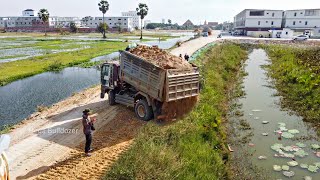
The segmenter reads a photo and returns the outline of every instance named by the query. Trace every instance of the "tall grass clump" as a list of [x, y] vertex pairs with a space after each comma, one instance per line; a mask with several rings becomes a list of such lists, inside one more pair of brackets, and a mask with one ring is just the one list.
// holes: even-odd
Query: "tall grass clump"
[[231, 90], [232, 84], [236, 82], [236, 75], [241, 66], [241, 62], [246, 58], [246, 51], [242, 50], [239, 46], [231, 44], [223, 44], [210, 48], [197, 59], [197, 64], [201, 64], [201, 74], [203, 78], [204, 85], [200, 95], [200, 99], [193, 111], [180, 120], [172, 124], [164, 126], [160, 126], [154, 123], [147, 124], [139, 133], [132, 146], [114, 165], [106, 174], [105, 179], [206, 179], [226, 179], [229, 177], [226, 165], [229, 157], [225, 142], [226, 137], [224, 125], [227, 111], [228, 95]]
[[274, 45], [266, 47], [267, 51], [272, 62], [268, 67], [269, 67], [270, 76], [275, 80], [275, 85], [281, 96], [284, 97], [282, 101], [282, 105], [291, 109], [304, 118], [304, 120], [315, 123], [318, 128], [318, 133], [320, 136], [320, 120], [319, 122], [320, 113], [320, 48], [305, 48], [303, 49], [299, 48], [279, 46]]

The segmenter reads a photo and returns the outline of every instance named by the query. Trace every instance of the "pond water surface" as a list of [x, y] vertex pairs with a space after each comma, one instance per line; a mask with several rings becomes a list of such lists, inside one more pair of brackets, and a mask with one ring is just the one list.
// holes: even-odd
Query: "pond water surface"
[[48, 72], [44, 73], [20, 80], [14, 82], [0, 88], [0, 126], [8, 124], [14, 124], [19, 122], [34, 112], [35, 112], [38, 105], [49, 106], [62, 100], [72, 95], [73, 93], [78, 92], [93, 85], [99, 84], [100, 80], [100, 75], [99, 71], [93, 68], [86, 69], [74, 67], [72, 68], [66, 68], [60, 72]]
[[[320, 169], [317, 173], [309, 171], [300, 167], [300, 164], [314, 165], [315, 162], [320, 162], [320, 158], [315, 155], [316, 150], [311, 148], [311, 144], [320, 144], [320, 143], [315, 140], [316, 135], [312, 128], [306, 123], [302, 121], [302, 118], [294, 115], [288, 111], [281, 109], [279, 105], [280, 101], [280, 97], [274, 95], [278, 92], [273, 88], [270, 87], [271, 83], [265, 71], [261, 66], [269, 63], [267, 55], [265, 51], [260, 49], [255, 49], [249, 56], [245, 69], [248, 75], [244, 80], [244, 90], [246, 94], [245, 98], [240, 99], [240, 103], [243, 105], [241, 109], [244, 113], [244, 117], [250, 125], [254, 134], [251, 139], [251, 147], [247, 147], [249, 151], [253, 153], [252, 159], [253, 164], [265, 170], [270, 178], [271, 179], [288, 179], [283, 174], [284, 171], [275, 172], [273, 168], [274, 165], [288, 165], [287, 163], [291, 161], [295, 161], [299, 164], [294, 167], [290, 167], [289, 171], [296, 173], [291, 179], [302, 179], [306, 176], [310, 176], [314, 179], [320, 180]], [[282, 157], [275, 157], [275, 154], [282, 156], [281, 154], [295, 154], [298, 149], [297, 143], [302, 143], [307, 146], [299, 149], [309, 154], [303, 158], [296, 155], [293, 157], [288, 158]], [[295, 129], [300, 132], [296, 134], [293, 133], [294, 137], [290, 139], [283, 138], [279, 139], [282, 131], [282, 136], [288, 131], [284, 129], [292, 130]], [[281, 144], [287, 148], [276, 148], [276, 151], [270, 147], [276, 143]], [[286, 127], [279, 133], [274, 131], [278, 131], [280, 126]], [[266, 160], [258, 160], [259, 156], [265, 156]], [[303, 137], [308, 137], [304, 140], [297, 140]], [[263, 136], [262, 133], [268, 133], [268, 136]], [[267, 124], [263, 124], [263, 121], [268, 121]], [[291, 149], [295, 147], [295, 151]], [[286, 123], [281, 125], [280, 123]]]

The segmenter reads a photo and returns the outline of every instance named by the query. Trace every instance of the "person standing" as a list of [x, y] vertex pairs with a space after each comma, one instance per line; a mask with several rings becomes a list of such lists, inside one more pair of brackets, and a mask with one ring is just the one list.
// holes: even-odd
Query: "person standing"
[[92, 151], [91, 147], [92, 139], [92, 131], [94, 131], [94, 124], [93, 124], [95, 120], [90, 118], [89, 116], [90, 114], [90, 109], [85, 109], [83, 112], [82, 121], [83, 127], [83, 131], [85, 135], [86, 140], [85, 147], [85, 152], [86, 156], [91, 156], [90, 152]]
[[185, 58], [186, 61], [189, 61], [189, 55], [185, 54], [184, 58]]

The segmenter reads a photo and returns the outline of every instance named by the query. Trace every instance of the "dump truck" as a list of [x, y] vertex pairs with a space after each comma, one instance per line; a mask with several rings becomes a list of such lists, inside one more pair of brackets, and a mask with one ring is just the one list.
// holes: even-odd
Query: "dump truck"
[[105, 98], [105, 94], [108, 94], [108, 101], [110, 105], [120, 104], [134, 108], [135, 113], [138, 118], [145, 121], [148, 121], [154, 118], [158, 119], [158, 118], [163, 117], [162, 110], [164, 103], [168, 103], [198, 96], [199, 92], [199, 72], [197, 66], [187, 70], [185, 69], [182, 70], [178, 69], [165, 69], [154, 64], [141, 57], [135, 55], [127, 51], [119, 51], [120, 53], [119, 61], [107, 62], [101, 65], [101, 98]]

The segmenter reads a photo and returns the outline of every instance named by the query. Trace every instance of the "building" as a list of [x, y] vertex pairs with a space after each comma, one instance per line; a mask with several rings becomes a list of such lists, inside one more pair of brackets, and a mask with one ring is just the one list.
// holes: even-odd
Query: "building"
[[188, 27], [193, 27], [195, 25], [189, 20], [188, 20], [181, 26]]
[[27, 9], [23, 11], [22, 12], [22, 16], [0, 17], [0, 28], [3, 28], [9, 31], [42, 31], [46, 28], [48, 31], [52, 31], [55, 28], [69, 28], [71, 23], [76, 23], [77, 26], [80, 26], [81, 22], [79, 17], [61, 17], [53, 16], [49, 17], [48, 22], [44, 23], [38, 16], [37, 12], [31, 9]]
[[291, 10], [285, 11], [284, 16], [284, 21], [283, 23], [285, 28], [289, 28], [294, 30], [297, 31], [311, 30], [315, 28], [319, 28], [320, 26], [320, 9], [303, 9], [301, 10]]
[[281, 10], [268, 10], [250, 9], [246, 9], [235, 16], [234, 21], [234, 29], [239, 32], [245, 34], [249, 31], [262, 31], [277, 30], [281, 30], [285, 28], [294, 30], [296, 32], [312, 31], [320, 27], [320, 9], [311, 9], [289, 10], [285, 11]]
[[32, 9], [27, 9], [22, 12], [22, 16], [38, 16], [37, 12]]
[[162, 19], [161, 23], [164, 24], [166, 24], [166, 20], [164, 19]]
[[130, 11], [126, 12], [122, 12], [122, 16], [128, 17], [132, 17], [132, 27], [136, 29], [141, 29], [141, 25], [144, 27], [141, 21], [140, 16], [138, 16], [136, 11]]
[[[106, 17], [105, 16], [104, 21], [108, 26], [110, 30], [118, 30], [119, 28], [123, 31], [128, 31], [130, 32], [134, 30], [133, 22], [133, 18], [131, 17], [121, 16], [119, 17]], [[82, 20], [84, 25], [90, 28], [97, 28], [101, 22], [102, 24], [103, 22], [103, 17], [87, 17]]]
[[208, 26], [212, 28], [216, 28], [214, 27], [218, 26], [219, 23], [217, 22], [208, 22]]
[[276, 30], [277, 29], [281, 29], [282, 27], [282, 23], [283, 15], [284, 11], [280, 10], [267, 10], [249, 9], [245, 9], [237, 15], [234, 19], [234, 28], [241, 33], [245, 34], [249, 31], [267, 31], [272, 29]]

